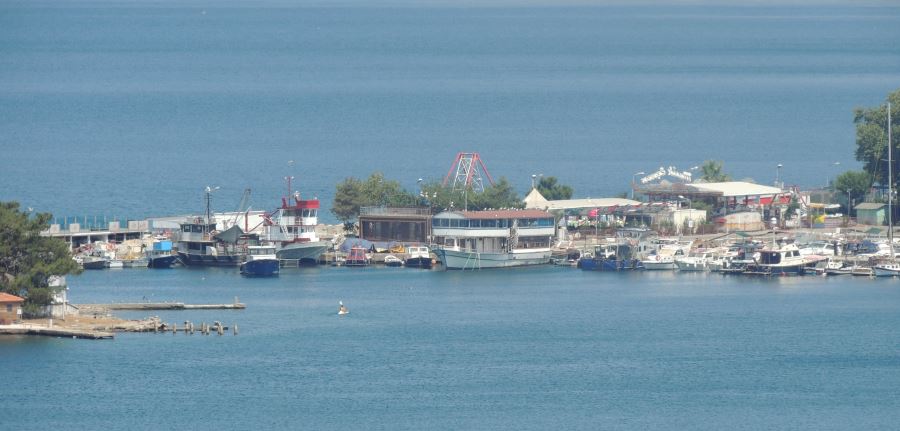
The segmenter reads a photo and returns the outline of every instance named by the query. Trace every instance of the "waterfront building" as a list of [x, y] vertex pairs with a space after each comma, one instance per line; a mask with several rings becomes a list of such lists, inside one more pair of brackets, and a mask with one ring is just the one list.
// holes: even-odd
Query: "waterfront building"
[[0, 324], [5, 325], [11, 324], [22, 319], [22, 304], [24, 303], [24, 299], [20, 297], [11, 294], [0, 292]]
[[885, 225], [887, 222], [886, 204], [880, 203], [864, 202], [855, 206], [857, 223], [868, 225]]
[[428, 244], [432, 231], [431, 219], [432, 215], [430, 208], [424, 207], [361, 207], [359, 221], [359, 235], [361, 239], [374, 242], [395, 242]]

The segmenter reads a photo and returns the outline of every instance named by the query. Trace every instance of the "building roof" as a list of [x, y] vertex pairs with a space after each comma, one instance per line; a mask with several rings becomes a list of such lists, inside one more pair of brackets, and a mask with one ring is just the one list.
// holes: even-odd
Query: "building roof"
[[17, 302], [24, 302], [24, 298], [19, 297], [11, 294], [0, 292], [0, 303]]
[[541, 208], [548, 210], [584, 209], [591, 208], [604, 208], [630, 206], [639, 206], [643, 203], [634, 200], [618, 198], [596, 198], [594, 199], [589, 198], [585, 199], [581, 199], [559, 200], [547, 201]]
[[460, 218], [473, 219], [502, 219], [525, 218], [549, 218], [553, 215], [543, 210], [529, 209], [520, 210], [514, 209], [507, 209], [503, 210], [468, 211], [447, 211], [434, 216], [438, 218], [442, 215], [451, 214]]
[[533, 188], [532, 190], [524, 200], [525, 206], [527, 208], [543, 208], [546, 206], [547, 200], [537, 189], [538, 188]]
[[854, 209], [859, 210], [875, 210], [883, 208], [887, 204], [881, 203], [866, 202], [858, 204], [854, 208]]
[[703, 183], [690, 183], [691, 187], [704, 191], [719, 193], [724, 197], [754, 196], [779, 194], [784, 192], [779, 188], [752, 183], [739, 181], [733, 181], [731, 182]]

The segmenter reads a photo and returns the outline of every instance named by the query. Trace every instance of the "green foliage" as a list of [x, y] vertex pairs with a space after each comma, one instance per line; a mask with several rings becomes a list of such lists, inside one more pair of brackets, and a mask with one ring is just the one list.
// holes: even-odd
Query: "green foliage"
[[[841, 193], [843, 198], [849, 195], [850, 201], [861, 202], [864, 197], [872, 185], [872, 176], [864, 171], [847, 171], [837, 177], [834, 183], [835, 190]], [[850, 214], [850, 203], [848, 200], [847, 209], [847, 213]]]
[[[887, 113], [887, 107], [885, 103], [871, 108], [855, 108], [854, 113], [854, 122], [856, 126], [856, 149], [855, 156], [857, 160], [863, 163], [863, 169], [873, 181], [882, 184], [887, 184]], [[896, 168], [898, 156], [897, 151], [899, 139], [897, 135], [897, 127], [900, 123], [900, 119], [897, 118], [900, 113], [900, 88], [887, 96], [892, 105], [891, 119], [893, 131], [892, 136], [893, 161]], [[898, 180], [894, 174], [894, 184]]]
[[418, 200], [415, 195], [402, 188], [399, 182], [386, 179], [382, 173], [376, 172], [364, 181], [353, 177], [347, 178], [336, 186], [336, 191], [331, 212], [340, 220], [345, 223], [350, 222], [359, 217], [360, 207], [373, 206], [384, 206], [393, 207], [414, 206]]
[[707, 160], [701, 166], [701, 179], [708, 182], [722, 182], [731, 180], [730, 175], [726, 174], [723, 169], [723, 161]]
[[537, 189], [541, 195], [548, 200], [564, 200], [571, 199], [573, 195], [573, 188], [567, 185], [558, 184], [557, 178], [552, 176], [547, 177], [542, 177], [536, 186]]
[[53, 289], [48, 286], [49, 277], [56, 275], [60, 276], [81, 271], [73, 259], [68, 246], [62, 239], [39, 236], [40, 232], [48, 228], [52, 215], [48, 213], [40, 213], [31, 218], [28, 213], [20, 211], [18, 202], [0, 202], [0, 291], [20, 296], [26, 299], [26, 310], [34, 310], [51, 302]]

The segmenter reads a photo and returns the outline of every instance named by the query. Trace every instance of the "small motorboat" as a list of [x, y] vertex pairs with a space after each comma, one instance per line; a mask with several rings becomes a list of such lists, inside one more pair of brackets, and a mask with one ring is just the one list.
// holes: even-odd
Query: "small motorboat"
[[404, 261], [401, 259], [391, 254], [388, 255], [384, 257], [384, 264], [389, 267], [399, 267], [403, 265]]

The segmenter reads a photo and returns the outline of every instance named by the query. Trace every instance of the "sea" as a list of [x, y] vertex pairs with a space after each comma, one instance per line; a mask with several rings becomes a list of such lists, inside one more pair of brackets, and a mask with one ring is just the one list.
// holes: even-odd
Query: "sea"
[[[855, 154], [854, 108], [876, 106], [900, 86], [900, 5], [895, 2], [807, 1], [594, 2], [566, 0], [404, 1], [0, 0], [0, 198], [59, 218], [100, 216], [132, 219], [203, 212], [205, 187], [214, 187], [213, 210], [233, 211], [249, 187], [253, 209], [274, 209], [290, 175], [303, 197], [322, 199], [322, 222], [338, 221], [328, 212], [337, 182], [378, 172], [415, 192], [418, 179], [442, 182], [459, 152], [478, 152], [493, 179], [505, 178], [524, 196], [534, 175], [555, 176], [579, 197], [608, 197], [627, 192], [635, 173], [673, 166], [685, 171], [707, 160], [720, 160], [731, 177], [810, 188], [823, 186], [843, 171], [861, 168]], [[229, 268], [91, 271], [67, 278], [71, 302], [182, 301], [192, 303], [246, 303], [247, 310], [152, 312], [171, 323], [219, 321], [239, 328], [239, 335], [118, 334], [112, 342], [0, 336], [0, 374], [7, 390], [0, 411], [1, 429], [706, 429], [896, 429], [900, 415], [900, 281], [849, 277], [733, 278], [712, 274], [657, 273], [606, 274], [556, 267], [474, 271], [317, 267], [286, 269], [275, 279], [250, 279]], [[349, 306], [350, 315], [337, 316], [338, 301]], [[145, 318], [149, 313], [123, 312], [125, 318]]]

